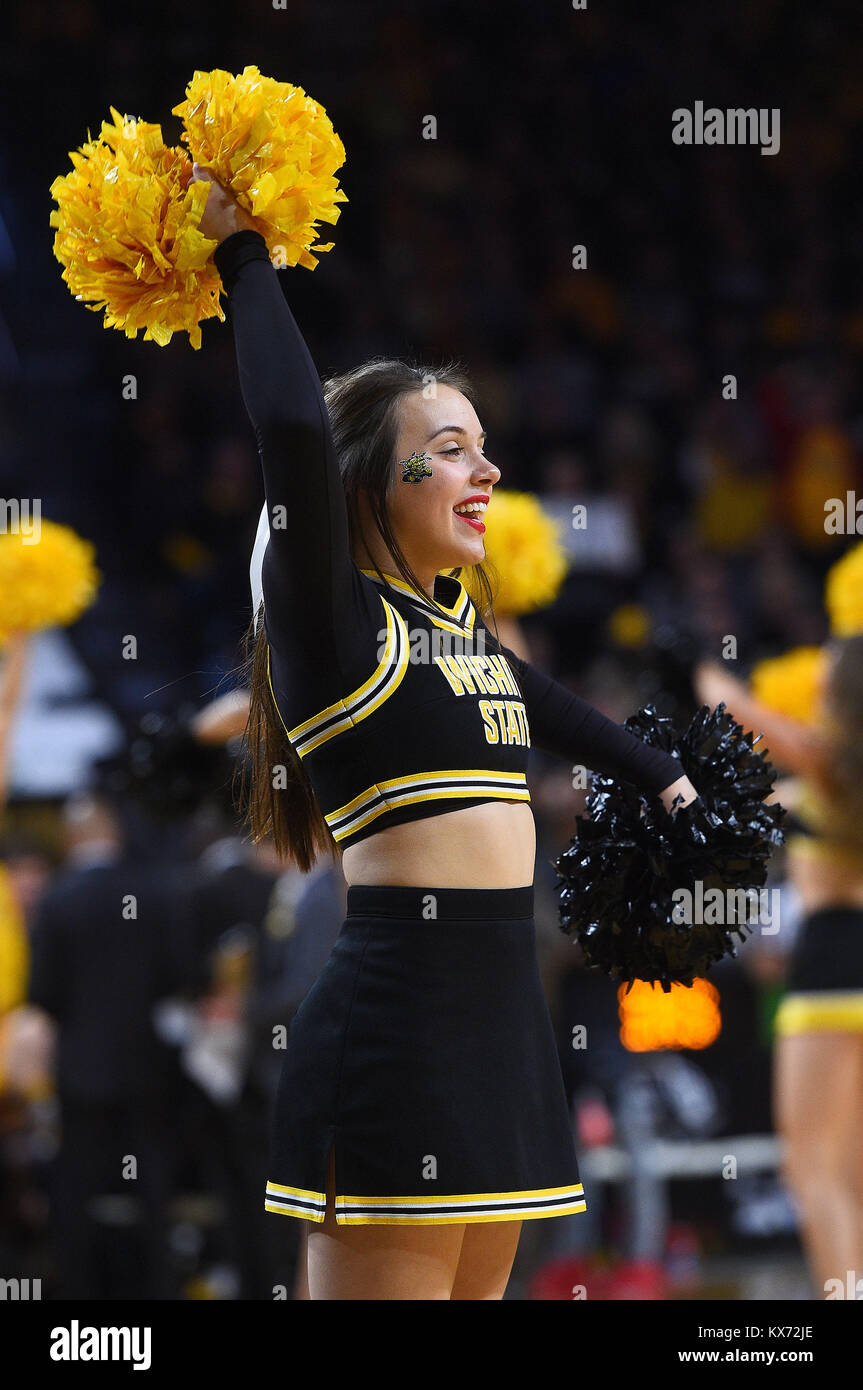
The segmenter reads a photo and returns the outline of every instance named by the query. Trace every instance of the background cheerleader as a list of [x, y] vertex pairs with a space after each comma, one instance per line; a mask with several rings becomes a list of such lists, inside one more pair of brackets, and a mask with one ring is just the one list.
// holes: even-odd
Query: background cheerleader
[[746, 685], [713, 662], [700, 665], [696, 674], [697, 693], [707, 702], [723, 701], [746, 727], [761, 730], [774, 760], [797, 778], [778, 783], [776, 797], [796, 811], [799, 827], [787, 844], [789, 881], [799, 894], [805, 916], [795, 940], [785, 994], [776, 1018], [774, 1101], [776, 1126], [785, 1143], [785, 1173], [799, 1206], [802, 1229], [815, 1289], [824, 1297], [845, 1286], [848, 1271], [863, 1268], [863, 812], [863, 729], [863, 636], [832, 639], [826, 650], [822, 687], [811, 722], [780, 714], [754, 697]]

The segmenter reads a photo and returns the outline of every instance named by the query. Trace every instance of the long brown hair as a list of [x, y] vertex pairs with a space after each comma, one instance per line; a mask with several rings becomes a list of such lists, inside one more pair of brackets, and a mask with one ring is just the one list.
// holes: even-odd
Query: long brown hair
[[824, 826], [830, 840], [863, 855], [863, 634], [855, 636], [831, 639], [827, 649], [830, 661], [825, 694], [826, 732], [828, 736], [828, 751], [822, 776], [819, 780], [824, 799]]
[[[358, 498], [364, 495], [374, 524], [395, 562], [398, 574], [428, 602], [428, 595], [404, 555], [393, 530], [389, 506], [396, 483], [394, 464], [400, 421], [400, 401], [406, 393], [445, 384], [460, 392], [475, 405], [473, 385], [463, 368], [452, 360], [434, 369], [422, 363], [377, 357], [354, 369], [327, 379], [322, 388], [347, 503], [351, 551], [370, 540], [363, 533]], [[246, 666], [250, 692], [250, 709], [241, 758], [240, 779], [246, 822], [256, 843], [271, 835], [277, 851], [307, 873], [321, 853], [328, 853], [335, 859], [339, 851], [301, 761], [286, 734], [270, 688], [267, 638], [264, 621], [255, 636], [253, 620], [246, 635]], [[491, 618], [497, 638], [493, 609], [496, 575], [489, 563], [474, 566], [481, 618]], [[276, 769], [284, 770], [284, 787], [274, 785]], [[436, 610], [451, 623], [453, 618], [434, 603]], [[460, 567], [449, 572], [457, 578]]]

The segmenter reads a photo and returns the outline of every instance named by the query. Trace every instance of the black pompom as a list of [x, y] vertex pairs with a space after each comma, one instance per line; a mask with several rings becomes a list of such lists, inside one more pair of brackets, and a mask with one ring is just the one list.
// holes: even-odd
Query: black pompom
[[[776, 774], [771, 762], [753, 746], [761, 737], [743, 731], [721, 704], [712, 710], [703, 705], [680, 738], [670, 722], [649, 705], [627, 720], [624, 726], [645, 742], [677, 756], [700, 797], [669, 814], [658, 797], [647, 797], [633, 785], [595, 774], [583, 816], [576, 816], [576, 831], [569, 846], [553, 864], [559, 874], [560, 929], [580, 942], [587, 964], [629, 984], [635, 979], [659, 982], [667, 992], [673, 982], [689, 985], [726, 954], [737, 955], [733, 935], [746, 938], [748, 909], [725, 890], [759, 888], [766, 882], [766, 863], [771, 852], [785, 838], [779, 824], [786, 810], [776, 803], [765, 804]], [[729, 907], [718, 924], [681, 921], [674, 890], [685, 889], [695, 896], [700, 882], [702, 895], [720, 888]]]

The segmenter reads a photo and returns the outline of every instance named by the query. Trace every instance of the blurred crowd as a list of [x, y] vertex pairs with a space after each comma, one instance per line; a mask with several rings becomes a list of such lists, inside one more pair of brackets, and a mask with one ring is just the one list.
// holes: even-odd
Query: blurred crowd
[[[341, 181], [349, 199], [316, 270], [283, 273], [284, 288], [322, 377], [380, 353], [465, 363], [502, 486], [534, 491], [562, 524], [572, 564], [557, 602], [522, 625], [532, 660], [619, 720], [650, 700], [671, 716], [692, 713], [691, 666], [733, 637], [741, 672], [762, 656], [823, 639], [822, 577], [850, 540], [825, 531], [823, 499], [863, 493], [859, 383], [863, 335], [860, 157], [862, 32], [850, 4], [792, 10], [767, 0], [536, 11], [505, 3], [400, 5], [364, 0], [347, 25], [337, 0], [295, 0], [284, 9], [189, 1], [178, 25], [161, 2], [122, 11], [85, 0], [40, 7], [12, 0], [0, 62], [7, 99], [0, 146], [0, 496], [41, 496], [44, 516], [69, 523], [96, 545], [103, 581], [98, 602], [69, 635], [98, 699], [128, 725], [147, 712], [169, 716], [239, 682], [240, 641], [249, 616], [248, 563], [262, 498], [254, 443], [237, 385], [230, 327], [207, 323], [201, 351], [125, 340], [72, 301], [51, 253], [49, 184], [112, 105], [180, 135], [172, 111], [195, 69], [258, 67], [302, 86], [326, 107], [348, 151]], [[177, 814], [155, 814], [102, 780], [55, 805], [10, 801], [0, 853], [29, 939], [29, 1006], [10, 1056], [19, 1087], [0, 1079], [0, 1271], [43, 1277], [54, 1292], [96, 1297], [270, 1297], [276, 1285], [300, 1297], [297, 1223], [264, 1216], [267, 1116], [279, 1060], [273, 1041], [323, 964], [341, 920], [343, 884], [325, 864], [308, 881], [245, 842], [229, 809], [224, 768]], [[787, 950], [754, 941], [716, 970], [724, 1032], [705, 1054], [634, 1058], [619, 1041], [614, 985], [582, 971], [557, 927], [552, 859], [567, 845], [581, 803], [566, 768], [537, 755], [530, 776], [539, 834], [537, 897], [543, 966], [581, 1148], [617, 1143], [634, 1155], [647, 1134], [676, 1137], [770, 1132], [770, 1027]], [[748, 1196], [690, 1182], [673, 1210], [656, 1189], [594, 1203], [591, 1220], [535, 1222], [521, 1258], [524, 1288], [551, 1255], [603, 1249], [660, 1265], [674, 1244], [793, 1239], [793, 1221], [770, 1174]], [[781, 149], [674, 146], [671, 111], [693, 103], [781, 108]], [[140, 1170], [135, 1187], [99, 1167], [105, 1133], [122, 1134]], [[589, 1023], [597, 1043], [581, 1054], [569, 1045], [573, 1022]], [[120, 659], [126, 633], [138, 636], [138, 661]], [[117, 895], [137, 902], [118, 932]], [[586, 529], [568, 524], [576, 505], [587, 506]], [[784, 889], [783, 920], [793, 924], [794, 900]], [[586, 268], [573, 269], [575, 246], [586, 247]]]

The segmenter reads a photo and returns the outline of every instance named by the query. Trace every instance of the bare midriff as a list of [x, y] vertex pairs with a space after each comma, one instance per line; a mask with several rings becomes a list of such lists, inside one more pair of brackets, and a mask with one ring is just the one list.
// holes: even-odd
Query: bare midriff
[[823, 908], [849, 906], [863, 909], [863, 860], [860, 855], [846, 854], [823, 841], [797, 834], [788, 844], [788, 875], [799, 895], [804, 912], [813, 912]]
[[347, 885], [387, 885], [468, 888], [513, 888], [533, 885], [536, 843], [533, 811], [528, 803], [499, 800], [460, 809], [387, 828], [345, 849], [341, 861]]

